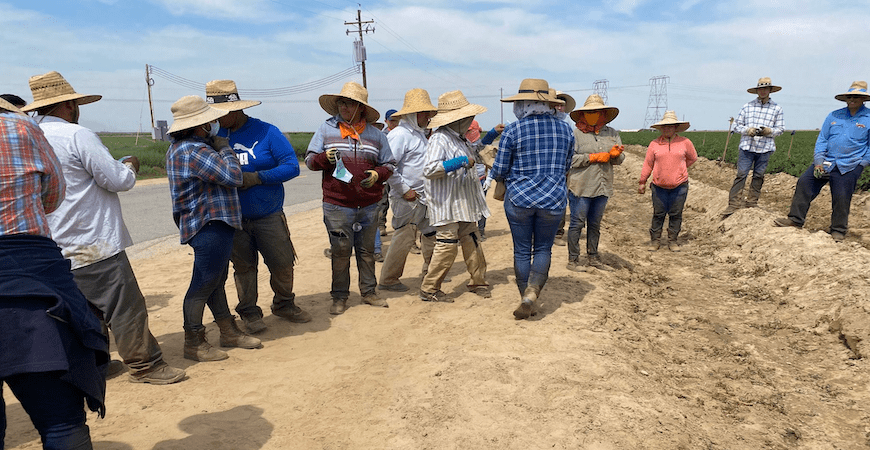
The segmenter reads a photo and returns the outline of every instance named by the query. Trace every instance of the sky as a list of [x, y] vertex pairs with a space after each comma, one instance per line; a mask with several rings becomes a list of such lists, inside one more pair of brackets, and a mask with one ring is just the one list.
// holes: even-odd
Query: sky
[[770, 97], [783, 107], [786, 129], [817, 129], [830, 111], [846, 106], [833, 96], [846, 91], [854, 80], [870, 80], [869, 34], [870, 8], [840, 1], [816, 0], [655, 1], [651, 0], [564, 1], [518, 0], [417, 1], [265, 0], [0, 0], [0, 38], [4, 44], [0, 65], [0, 93], [15, 93], [30, 102], [29, 77], [58, 70], [78, 93], [103, 95], [101, 101], [81, 107], [81, 124], [96, 131], [151, 131], [146, 69], [149, 65], [154, 119], [172, 122], [171, 104], [184, 95], [204, 95], [204, 83], [217, 79], [234, 79], [244, 100], [261, 100], [263, 104], [244, 111], [286, 131], [314, 131], [328, 117], [317, 101], [321, 94], [338, 94], [346, 81], [364, 82], [358, 70], [335, 76], [357, 66], [353, 54], [356, 31], [357, 10], [370, 31], [363, 34], [369, 103], [381, 113], [401, 108], [405, 92], [413, 88], [427, 89], [435, 105], [440, 94], [460, 89], [470, 101], [489, 109], [477, 117], [483, 128], [514, 121], [511, 105], [499, 100], [515, 94], [524, 78], [542, 78], [553, 88], [570, 94], [580, 107], [598, 82], [606, 88], [606, 103], [621, 110], [611, 125], [622, 130], [639, 129], [659, 119], [666, 106], [697, 130], [728, 130], [730, 120], [753, 95], [746, 92], [765, 76], [784, 89]]

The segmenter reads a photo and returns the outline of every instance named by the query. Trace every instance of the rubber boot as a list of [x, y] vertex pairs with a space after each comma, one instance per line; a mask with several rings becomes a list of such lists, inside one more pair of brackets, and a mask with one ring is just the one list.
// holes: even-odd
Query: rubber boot
[[525, 290], [520, 304], [513, 314], [516, 320], [523, 320], [535, 314], [535, 304], [541, 290], [541, 286], [533, 285], [529, 285]]
[[238, 326], [234, 316], [221, 319], [216, 319], [215, 321], [220, 329], [220, 347], [233, 347], [251, 349], [262, 348], [261, 340], [244, 333]]
[[185, 330], [184, 353], [184, 358], [191, 360], [203, 362], [207, 362], [224, 360], [228, 358], [228, 354], [222, 350], [212, 347], [206, 339], [206, 330], [205, 328], [195, 331]]

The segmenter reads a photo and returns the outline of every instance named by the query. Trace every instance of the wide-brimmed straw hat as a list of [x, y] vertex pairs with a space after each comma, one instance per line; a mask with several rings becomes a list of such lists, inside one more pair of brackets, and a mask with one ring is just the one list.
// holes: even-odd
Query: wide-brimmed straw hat
[[76, 93], [70, 84], [57, 71], [52, 71], [45, 74], [30, 77], [29, 84], [34, 101], [23, 108], [21, 110], [26, 112], [36, 110], [46, 106], [52, 105], [72, 100], [76, 101], [78, 105], [82, 105], [92, 103], [101, 99], [102, 95], [88, 95]]
[[569, 116], [575, 123], [579, 121], [585, 112], [602, 111], [605, 115], [605, 123], [608, 123], [615, 119], [619, 113], [618, 108], [605, 105], [602, 98], [597, 94], [591, 94], [585, 101], [583, 106], [575, 110], [570, 112]]
[[547, 81], [542, 79], [524, 79], [521, 83], [517, 94], [500, 100], [503, 102], [513, 102], [523, 100], [537, 101], [557, 103], [564, 103], [564, 101], [555, 97], [550, 93], [550, 89]]
[[397, 117], [407, 114], [430, 111], [434, 112], [439, 109], [431, 103], [430, 96], [426, 90], [418, 88], [414, 88], [406, 92], [403, 105], [401, 109], [393, 113], [391, 117]]
[[206, 83], [206, 103], [215, 108], [228, 111], [236, 111], [259, 105], [261, 101], [245, 100], [241, 100], [235, 82], [231, 80], [214, 80]]
[[866, 81], [854, 81], [847, 92], [841, 94], [835, 95], [835, 99], [842, 101], [846, 101], [845, 96], [861, 96], [865, 97], [865, 101], [870, 100], [870, 93], [868, 93], [868, 86]]
[[465, 118], [475, 116], [487, 111], [487, 108], [481, 105], [473, 104], [469, 103], [461, 91], [457, 90], [439, 95], [437, 113], [431, 120], [429, 124], [429, 128], [434, 129], [441, 126], [446, 125]]
[[564, 110], [569, 112], [573, 110], [576, 106], [576, 101], [573, 97], [566, 93], [559, 91], [554, 91], [555, 98], [562, 100], [565, 104]]
[[337, 101], [340, 98], [345, 98], [356, 101], [364, 105], [366, 109], [366, 115], [365, 113], [366, 122], [371, 123], [376, 122], [380, 117], [380, 113], [374, 108], [368, 104], [368, 93], [366, 88], [355, 82], [349, 82], [344, 84], [339, 94], [324, 94], [319, 97], [319, 102], [322, 108], [330, 115], [335, 116], [339, 114], [338, 110]]
[[9, 102], [4, 99], [0, 98], [0, 109], [8, 110], [8, 111], [20, 114], [23, 112], [18, 108]]
[[771, 79], [768, 77], [763, 77], [758, 80], [757, 86], [747, 89], [747, 93], [755, 94], [757, 93], [757, 89], [766, 87], [771, 88], [771, 93], [780, 91], [782, 87], [773, 85]]
[[174, 120], [167, 133], [172, 133], [195, 127], [204, 124], [212, 122], [228, 114], [228, 110], [220, 110], [209, 106], [204, 99], [198, 96], [193, 95], [183, 97], [178, 100], [171, 106], [171, 110]]
[[689, 128], [690, 124], [688, 121], [679, 121], [674, 111], [670, 110], [665, 112], [662, 118], [658, 123], [651, 125], [652, 128], [658, 129], [666, 125], [677, 125], [677, 132], [681, 132], [685, 131]]

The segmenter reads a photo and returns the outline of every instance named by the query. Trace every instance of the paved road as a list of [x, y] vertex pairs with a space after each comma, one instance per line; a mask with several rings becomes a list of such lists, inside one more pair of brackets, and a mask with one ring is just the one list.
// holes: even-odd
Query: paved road
[[[119, 193], [125, 221], [135, 244], [141, 243], [170, 236], [178, 237], [178, 230], [172, 218], [170, 193], [166, 179], [140, 181], [131, 191]], [[321, 178], [319, 173], [310, 171], [301, 163], [301, 172], [299, 176], [285, 183], [285, 195], [284, 210], [288, 216], [297, 213], [321, 207], [322, 193], [320, 183]]]

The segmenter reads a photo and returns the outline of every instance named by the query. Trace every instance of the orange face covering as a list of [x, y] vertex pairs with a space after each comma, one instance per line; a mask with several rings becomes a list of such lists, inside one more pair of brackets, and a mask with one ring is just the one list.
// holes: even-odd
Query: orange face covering
[[339, 127], [341, 134], [342, 138], [351, 137], [360, 142], [360, 135], [364, 130], [366, 126], [365, 120], [362, 120], [352, 125], [342, 121], [339, 122]]
[[593, 133], [598, 134], [601, 128], [605, 125], [606, 115], [599, 112], [585, 112], [582, 119], [576, 122], [576, 127], [584, 133]]

